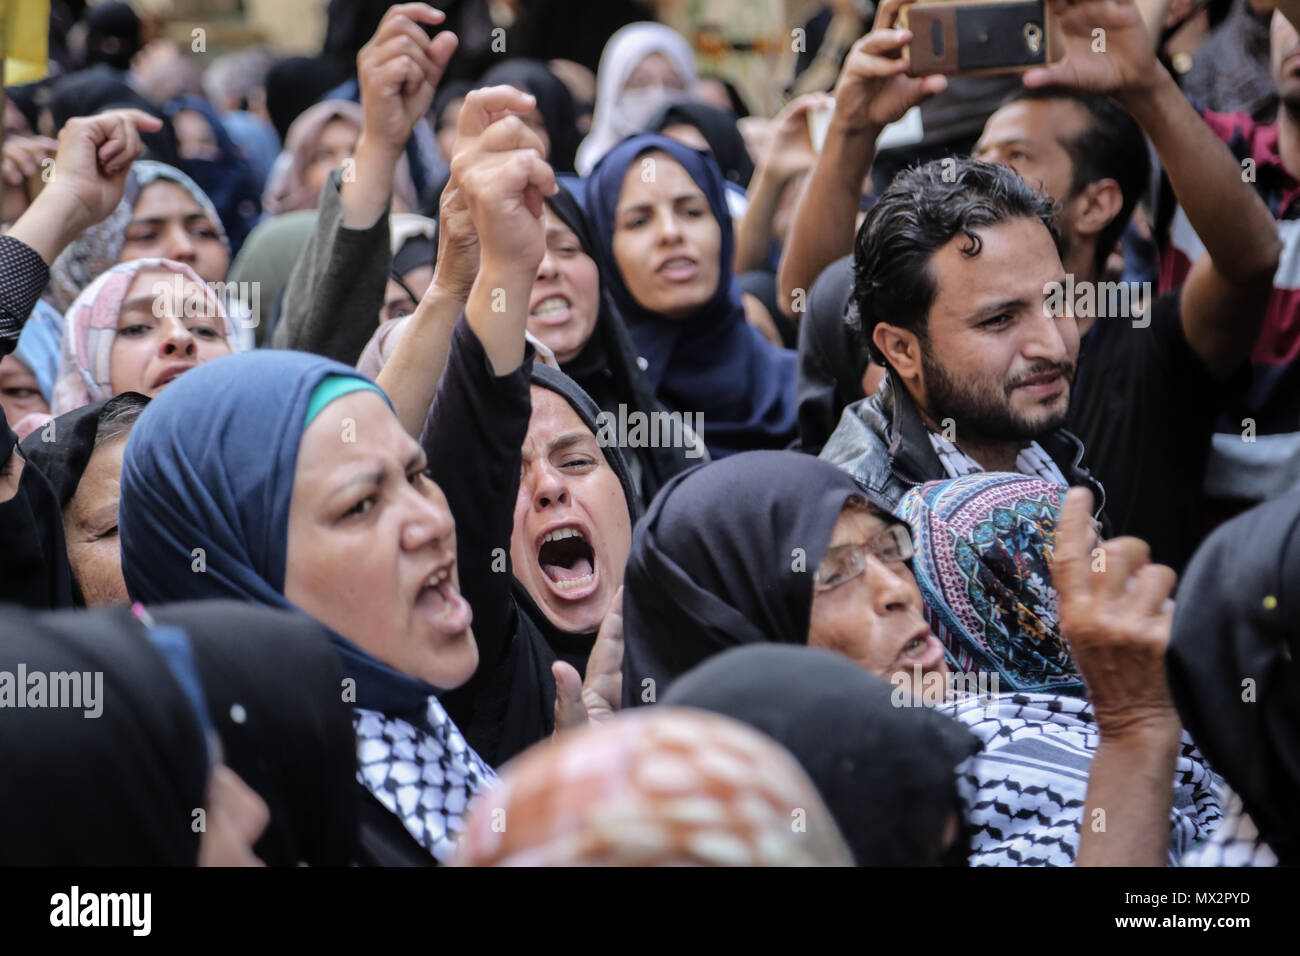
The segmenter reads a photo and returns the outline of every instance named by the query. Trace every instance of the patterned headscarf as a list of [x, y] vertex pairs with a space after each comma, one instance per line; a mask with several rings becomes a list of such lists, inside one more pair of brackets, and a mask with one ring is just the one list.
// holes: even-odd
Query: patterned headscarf
[[61, 347], [59, 375], [55, 384], [51, 410], [55, 416], [113, 396], [111, 384], [111, 354], [123, 302], [138, 272], [144, 269], [160, 269], [179, 274], [184, 280], [195, 283], [204, 290], [208, 306], [221, 321], [225, 339], [232, 353], [241, 351], [236, 332], [221, 303], [202, 279], [187, 265], [168, 259], [138, 259], [114, 266], [89, 285], [75, 300], [65, 316], [65, 330]]
[[817, 790], [790, 755], [765, 736], [729, 718], [694, 710], [659, 707], [618, 716], [615, 720], [569, 733], [552, 744], [535, 747], [507, 767], [500, 786], [480, 798], [470, 815], [456, 862], [465, 866], [741, 866], [852, 865], [852, 858]]
[[230, 244], [218, 212], [206, 193], [187, 175], [174, 167], [154, 161], [137, 160], [132, 166], [126, 181], [123, 198], [105, 220], [81, 233], [58, 257], [51, 267], [50, 287], [44, 298], [60, 312], [66, 313], [80, 293], [93, 281], [117, 263], [126, 242], [126, 232], [141, 194], [146, 187], [159, 180], [171, 182], [186, 190], [203, 210], [229, 252]]
[[1057, 594], [1051, 582], [1052, 549], [1063, 489], [1052, 483], [1018, 474], [981, 473], [949, 480], [930, 482], [910, 490], [896, 510], [911, 526], [916, 548], [914, 571], [932, 630], [946, 647], [949, 663], [961, 672], [995, 672], [1002, 691], [1049, 691], [1083, 695], [1083, 685], [1059, 628]]

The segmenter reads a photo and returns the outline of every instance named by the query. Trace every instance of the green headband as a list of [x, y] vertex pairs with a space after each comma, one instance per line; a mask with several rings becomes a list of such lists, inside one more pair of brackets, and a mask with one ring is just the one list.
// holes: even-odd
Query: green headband
[[361, 377], [336, 374], [326, 376], [313, 390], [308, 406], [304, 428], [308, 427], [324, 407], [336, 399], [353, 392], [368, 389], [374, 391], [388, 404], [388, 398], [379, 387]]

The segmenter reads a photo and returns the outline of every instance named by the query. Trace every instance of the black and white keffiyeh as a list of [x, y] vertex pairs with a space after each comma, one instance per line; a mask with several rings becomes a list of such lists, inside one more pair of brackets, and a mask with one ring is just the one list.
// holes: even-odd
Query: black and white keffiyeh
[[357, 739], [358, 780], [390, 811], [399, 817], [406, 829], [441, 865], [451, 863], [469, 805], [477, 794], [496, 785], [498, 777], [470, 746], [435, 697], [428, 698], [426, 720], [431, 732], [375, 710], [354, 707], [354, 726]]
[[1274, 867], [1279, 865], [1278, 857], [1260, 835], [1254, 822], [1245, 811], [1241, 797], [1229, 788], [1224, 788], [1224, 819], [1209, 839], [1193, 847], [1182, 859], [1181, 865], [1195, 867]]
[[[983, 743], [983, 750], [958, 769], [958, 789], [971, 835], [971, 866], [1074, 866], [1091, 760], [1101, 739], [1090, 706], [1086, 699], [1040, 693], [1017, 693], [985, 697], [970, 695], [936, 708], [966, 725]], [[1196, 842], [1208, 838], [1222, 818], [1222, 784], [1185, 732], [1175, 768], [1169, 863], [1176, 865]]]

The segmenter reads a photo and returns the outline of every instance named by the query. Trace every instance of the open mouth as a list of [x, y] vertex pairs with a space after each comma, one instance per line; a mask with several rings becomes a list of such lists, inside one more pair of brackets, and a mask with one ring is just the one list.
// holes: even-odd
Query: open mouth
[[468, 628], [472, 621], [472, 610], [452, 580], [453, 563], [449, 563], [431, 573], [417, 595], [415, 605], [438, 629], [450, 634], [458, 633]]
[[597, 570], [594, 549], [580, 529], [570, 526], [551, 530], [542, 537], [538, 550], [537, 559], [544, 576], [558, 595], [564, 598], [575, 600], [584, 598], [594, 591], [597, 580]]
[[182, 365], [170, 368], [161, 374], [155, 381], [153, 388], [160, 389], [169, 384], [181, 375], [196, 366], [193, 365]]
[[944, 655], [943, 646], [928, 628], [919, 631], [902, 647], [893, 666], [912, 667], [917, 666], [925, 671], [938, 666]]
[[685, 256], [678, 256], [670, 259], [661, 264], [656, 271], [671, 281], [687, 281], [694, 278], [698, 270], [698, 266], [695, 260]]
[[560, 324], [568, 320], [571, 312], [572, 304], [566, 296], [559, 294], [555, 294], [546, 297], [539, 301], [530, 311], [530, 317], [534, 318], [545, 324]]

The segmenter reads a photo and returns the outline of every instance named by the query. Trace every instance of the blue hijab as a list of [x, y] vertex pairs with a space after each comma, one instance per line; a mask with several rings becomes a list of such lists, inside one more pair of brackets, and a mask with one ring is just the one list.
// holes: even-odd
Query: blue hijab
[[[222, 597], [282, 609], [298, 610], [284, 595], [289, 514], [298, 452], [313, 392], [324, 378], [337, 375], [366, 380], [355, 369], [315, 355], [282, 350], [264, 350], [223, 357], [188, 371], [149, 403], [129, 437], [122, 465], [119, 517], [123, 576], [131, 599], [152, 604]], [[392, 713], [418, 710], [437, 689], [387, 666], [338, 634], [331, 635], [349, 676], [357, 679], [356, 705]]]
[[[587, 208], [595, 234], [602, 278], [626, 322], [640, 354], [648, 363], [646, 374], [658, 397], [670, 407], [686, 413], [703, 412], [703, 437], [714, 458], [745, 450], [786, 447], [797, 434], [797, 406], [795, 392], [796, 353], [773, 345], [746, 321], [739, 286], [732, 271], [734, 240], [723, 177], [710, 156], [657, 134], [644, 134], [625, 139], [606, 154], [586, 181]], [[664, 151], [681, 164], [704, 194], [721, 231], [720, 272], [717, 290], [696, 314], [685, 320], [670, 321], [640, 305], [629, 291], [613, 255], [612, 246], [618, 204], [626, 171], [642, 154], [652, 149]]]

